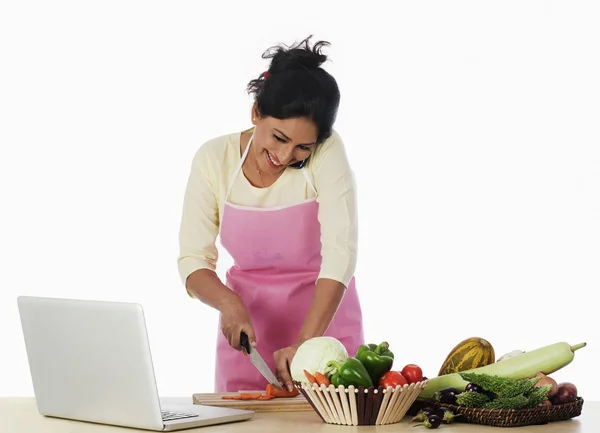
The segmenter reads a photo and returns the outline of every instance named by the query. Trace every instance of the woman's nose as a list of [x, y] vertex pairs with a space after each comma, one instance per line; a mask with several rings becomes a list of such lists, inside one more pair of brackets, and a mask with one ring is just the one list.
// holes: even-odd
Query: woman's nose
[[291, 159], [293, 155], [293, 148], [283, 148], [285, 149], [281, 149], [281, 150], [277, 156], [281, 163], [288, 163]]

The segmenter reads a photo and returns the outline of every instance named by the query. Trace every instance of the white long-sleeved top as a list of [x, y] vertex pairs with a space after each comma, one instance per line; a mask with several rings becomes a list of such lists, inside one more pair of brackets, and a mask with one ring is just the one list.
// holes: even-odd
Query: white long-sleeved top
[[[216, 241], [228, 187], [241, 158], [241, 131], [209, 140], [200, 147], [194, 155], [185, 193], [179, 236], [180, 252], [177, 263], [180, 276], [184, 285], [189, 275], [199, 269], [216, 270], [218, 255]], [[317, 201], [319, 205], [318, 218], [321, 226], [322, 262], [318, 278], [328, 278], [338, 281], [347, 286], [354, 274], [357, 260], [357, 199], [354, 175], [351, 169], [341, 137], [335, 130], [332, 136], [316, 147], [306, 166], [308, 174], [317, 192]], [[265, 188], [259, 188], [252, 185], [240, 169], [226, 201], [236, 205], [256, 207], [272, 207], [297, 203], [315, 196], [300, 169], [287, 168], [274, 184]]]

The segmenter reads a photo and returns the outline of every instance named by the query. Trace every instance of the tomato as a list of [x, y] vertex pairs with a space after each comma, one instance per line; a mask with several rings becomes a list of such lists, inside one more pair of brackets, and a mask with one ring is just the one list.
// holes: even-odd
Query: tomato
[[407, 380], [400, 372], [396, 371], [390, 371], [381, 376], [379, 383], [379, 386], [386, 388], [390, 386], [394, 388], [399, 385], [399, 386], [403, 386], [409, 383]]
[[422, 370], [418, 365], [414, 364], [407, 364], [401, 371], [402, 375], [405, 377], [409, 384], [419, 382], [423, 380], [423, 374]]

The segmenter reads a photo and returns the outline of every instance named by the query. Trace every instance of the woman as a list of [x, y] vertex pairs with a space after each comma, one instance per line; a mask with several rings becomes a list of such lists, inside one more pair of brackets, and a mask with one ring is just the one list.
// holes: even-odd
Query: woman
[[[217, 344], [215, 391], [219, 392], [264, 389], [267, 382], [246, 358], [241, 357], [240, 334], [244, 331], [282, 384], [292, 391], [289, 367], [299, 345], [312, 337], [330, 335], [340, 340], [352, 355], [363, 342], [362, 314], [353, 276], [356, 262], [357, 232], [356, 194], [353, 175], [340, 137], [333, 129], [340, 97], [336, 80], [319, 66], [328, 58], [320, 52], [326, 41], [309, 46], [310, 37], [293, 47], [273, 47], [262, 56], [272, 59], [269, 69], [248, 84], [248, 90], [256, 98], [251, 110], [252, 129], [212, 139], [201, 146], [194, 157], [185, 195], [180, 232], [179, 272], [189, 295], [220, 311], [220, 329]], [[215, 272], [217, 259], [216, 236], [235, 261], [222, 283]]]

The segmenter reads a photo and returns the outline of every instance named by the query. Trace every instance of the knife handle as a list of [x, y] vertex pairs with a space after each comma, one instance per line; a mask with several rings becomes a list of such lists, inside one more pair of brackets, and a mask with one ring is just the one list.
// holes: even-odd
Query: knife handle
[[240, 337], [240, 343], [242, 347], [244, 347], [248, 355], [249, 353], [250, 355], [250, 345], [248, 337], [246, 333], [242, 331]]

